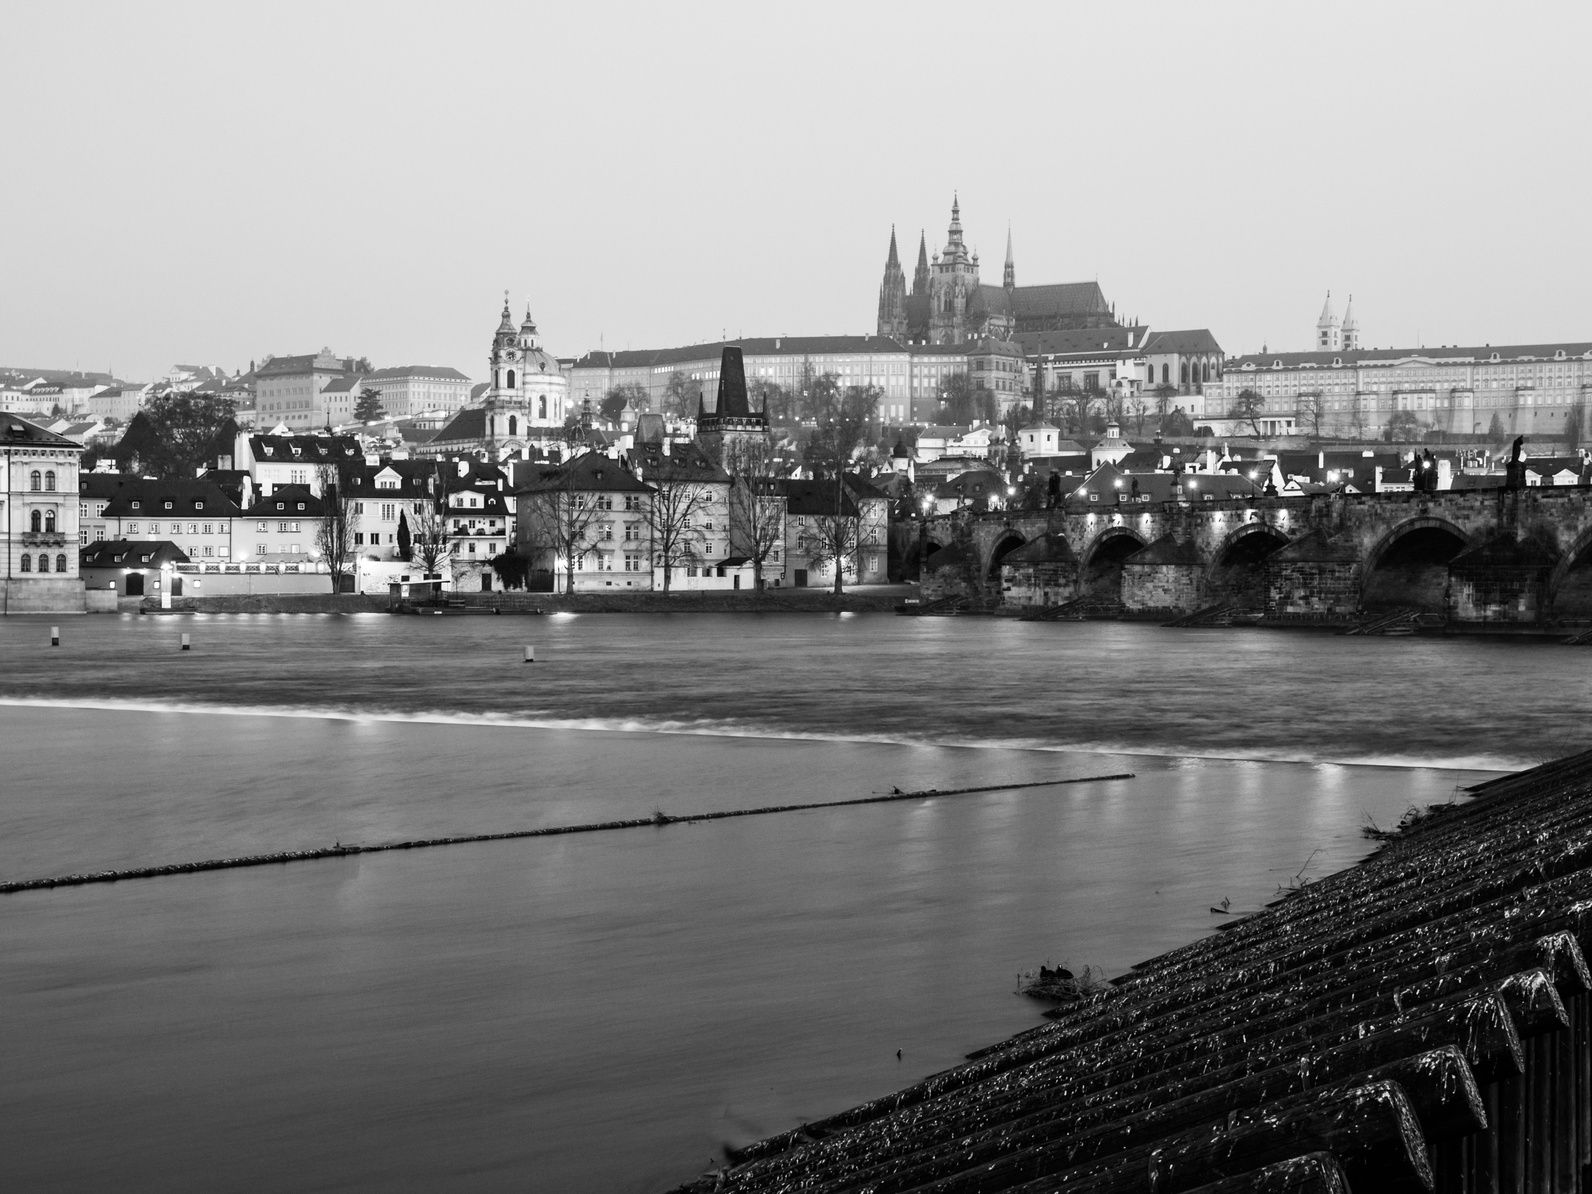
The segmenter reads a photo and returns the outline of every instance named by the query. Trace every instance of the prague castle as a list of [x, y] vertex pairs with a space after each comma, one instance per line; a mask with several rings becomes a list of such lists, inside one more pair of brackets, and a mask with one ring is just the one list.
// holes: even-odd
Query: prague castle
[[1095, 281], [1017, 286], [1010, 230], [1008, 237], [1001, 285], [980, 282], [978, 254], [965, 243], [958, 201], [954, 197], [946, 245], [930, 259], [923, 233], [910, 290], [900, 261], [893, 228], [879, 297], [877, 333], [906, 344], [927, 345], [960, 344], [987, 338], [1007, 340], [1017, 333], [1119, 327], [1115, 314]]

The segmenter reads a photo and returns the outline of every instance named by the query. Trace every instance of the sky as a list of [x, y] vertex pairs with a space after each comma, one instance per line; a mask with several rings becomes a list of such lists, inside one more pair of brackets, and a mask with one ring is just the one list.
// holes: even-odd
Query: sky
[[182, 363], [246, 368], [252, 359], [330, 349], [383, 364], [447, 364], [480, 378], [506, 289], [518, 318], [528, 303], [550, 352], [666, 347], [741, 335], [871, 333], [892, 223], [910, 273], [920, 230], [942, 247], [954, 191], [986, 281], [998, 282], [1010, 225], [1019, 284], [1097, 279], [1119, 314], [1163, 329], [1209, 327], [1228, 353], [1306, 349], [1328, 289], [1340, 313], [1350, 293], [1368, 347], [1592, 340], [1592, 222], [1588, 222], [1591, 4], [1214, 3], [877, 4], [181, 3], [0, 0], [0, 161], [0, 366], [105, 370], [141, 382]]

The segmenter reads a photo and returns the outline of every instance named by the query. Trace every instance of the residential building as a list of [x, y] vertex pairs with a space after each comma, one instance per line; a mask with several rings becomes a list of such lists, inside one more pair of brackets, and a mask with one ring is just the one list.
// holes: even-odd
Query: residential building
[[203, 561], [221, 563], [245, 558], [247, 539], [239, 534], [240, 507], [212, 480], [129, 478], [106, 501], [99, 518], [103, 519], [105, 539], [148, 540], [169, 540], [178, 545], [195, 563]]
[[317, 540], [326, 509], [322, 501], [306, 484], [286, 484], [272, 487], [269, 493], [263, 492], [242, 512], [238, 535], [239, 559], [262, 563], [303, 563], [320, 555]]
[[470, 404], [472, 383], [466, 375], [452, 367], [440, 366], [410, 365], [376, 370], [362, 378], [362, 385], [381, 394], [383, 407], [390, 418], [410, 418], [429, 412], [455, 413]]
[[[635, 477], [655, 490], [648, 498], [645, 531], [650, 555], [653, 589], [663, 589], [665, 569], [671, 569], [670, 589], [729, 588], [752, 587], [752, 571], [743, 547], [739, 551], [731, 525], [730, 476], [701, 444], [664, 440], [635, 443], [626, 458]], [[765, 562], [765, 576], [779, 573], [782, 558], [781, 546], [774, 546]]]
[[645, 534], [647, 503], [653, 491], [618, 461], [598, 452], [588, 452], [562, 464], [531, 468], [532, 479], [517, 490], [517, 548], [555, 591], [565, 592], [572, 574], [575, 591], [601, 591], [611, 588], [651, 589], [652, 578], [651, 552]]
[[[1523, 345], [1466, 347], [1450, 346], [1252, 354], [1227, 360], [1222, 377], [1206, 387], [1197, 421], [1221, 435], [1253, 434], [1257, 423], [1262, 435], [1302, 433], [1380, 439], [1396, 417], [1421, 432], [1433, 429], [1446, 433], [1482, 434], [1498, 428], [1506, 437], [1561, 439], [1573, 413], [1585, 418], [1592, 382], [1592, 341]], [[1239, 397], [1247, 390], [1257, 395], [1254, 420], [1239, 414]]]
[[140, 411], [154, 389], [150, 384], [109, 386], [87, 397], [84, 405], [87, 413], [100, 420], [113, 420], [124, 426]]
[[350, 421], [352, 415], [352, 401], [346, 393], [338, 391], [329, 400], [324, 391], [330, 383], [357, 371], [355, 359], [337, 357], [326, 347], [319, 354], [273, 358], [255, 370], [255, 423], [264, 427], [285, 426], [291, 431], [309, 431]]
[[[884, 583], [887, 579], [887, 532], [889, 499], [885, 493], [858, 475], [846, 475], [840, 484], [833, 479], [789, 480], [778, 483], [787, 501], [786, 566], [782, 578], [784, 583], [799, 587], [833, 585], [837, 563], [844, 583]], [[849, 548], [838, 562], [825, 547], [833, 548], [836, 537], [827, 526], [839, 518], [855, 523], [847, 538]]]
[[357, 439], [351, 435], [301, 434], [254, 434], [240, 430], [234, 439], [232, 458], [217, 461], [220, 468], [247, 471], [252, 477], [256, 486], [265, 492], [278, 485], [304, 485], [317, 495], [321, 492], [321, 471], [323, 467], [344, 468], [361, 463], [364, 457]]
[[78, 569], [79, 503], [76, 496], [82, 446], [15, 415], [0, 415], [0, 463], [5, 487], [0, 508], [0, 549], [4, 556], [4, 574], [0, 581], [0, 613], [82, 612], [86, 605]]

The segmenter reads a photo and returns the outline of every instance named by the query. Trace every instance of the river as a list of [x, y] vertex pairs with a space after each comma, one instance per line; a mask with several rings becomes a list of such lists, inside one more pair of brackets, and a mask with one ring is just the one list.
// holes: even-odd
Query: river
[[1584, 745], [1588, 654], [1545, 644], [956, 619], [791, 615], [390, 618], [386, 616], [89, 617], [64, 623], [60, 648], [36, 618], [0, 621], [0, 879], [257, 852], [860, 797], [871, 793], [1133, 772], [1130, 779], [370, 856], [0, 896], [2, 1185], [33, 1190], [663, 1190], [720, 1160], [720, 1151], [904, 1085], [1037, 1020], [1038, 1006], [1014, 994], [1016, 972], [1059, 961], [1112, 973], [1211, 929], [1222, 898], [1244, 910], [1364, 855], [1362, 826], [1453, 795], [1456, 787]]

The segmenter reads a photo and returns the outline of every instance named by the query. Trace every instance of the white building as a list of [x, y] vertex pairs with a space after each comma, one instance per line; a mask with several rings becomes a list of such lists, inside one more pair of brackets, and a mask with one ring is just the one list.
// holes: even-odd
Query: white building
[[383, 407], [390, 418], [409, 418], [428, 411], [457, 412], [469, 404], [472, 383], [466, 375], [455, 369], [443, 366], [410, 365], [376, 370], [362, 378], [362, 387], [374, 390], [381, 394]]
[[78, 568], [79, 525], [78, 468], [82, 447], [14, 415], [0, 415], [0, 472], [4, 473], [4, 492], [0, 496], [0, 550], [4, 571], [0, 579], [0, 613], [83, 613], [86, 599]]
[[255, 404], [257, 425], [269, 427], [281, 424], [294, 431], [305, 431], [346, 423], [352, 419], [352, 396], [340, 390], [328, 398], [324, 393], [330, 384], [355, 372], [354, 360], [336, 357], [325, 347], [318, 355], [274, 358], [256, 369]]

